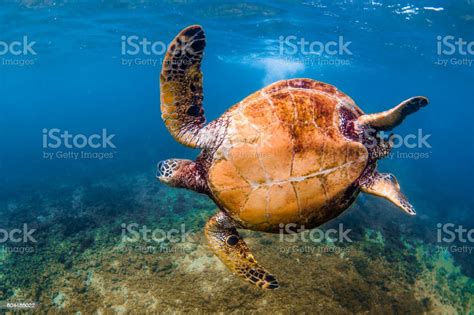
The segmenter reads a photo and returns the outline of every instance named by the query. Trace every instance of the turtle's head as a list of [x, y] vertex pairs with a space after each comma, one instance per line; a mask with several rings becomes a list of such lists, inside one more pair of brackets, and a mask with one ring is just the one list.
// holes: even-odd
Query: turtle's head
[[179, 178], [179, 172], [181, 168], [186, 161], [181, 159], [167, 159], [169, 160], [160, 161], [157, 166], [157, 172], [156, 177], [163, 183], [173, 186], [175, 186], [175, 184]]
[[202, 193], [207, 193], [208, 189], [206, 177], [203, 169], [200, 163], [197, 163], [193, 161], [184, 159], [168, 159], [158, 163], [156, 177], [163, 183], [173, 187], [190, 189]]

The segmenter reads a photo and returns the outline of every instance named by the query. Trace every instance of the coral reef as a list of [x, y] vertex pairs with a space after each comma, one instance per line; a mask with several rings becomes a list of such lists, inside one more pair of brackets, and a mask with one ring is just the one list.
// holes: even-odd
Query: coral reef
[[35, 241], [22, 244], [5, 243], [0, 245], [0, 302], [38, 302], [38, 310], [83, 314], [125, 314], [131, 311], [138, 313], [158, 311], [162, 313], [189, 312], [213, 312], [238, 313], [244, 310], [253, 313], [302, 313], [341, 314], [365, 313], [384, 314], [418, 314], [422, 313], [447, 314], [471, 313], [474, 306], [474, 280], [465, 275], [452, 256], [426, 241], [425, 222], [421, 219], [411, 220], [377, 200], [368, 198], [354, 205], [349, 212], [320, 228], [325, 230], [343, 225], [350, 230], [351, 242], [334, 240], [287, 240], [278, 235], [241, 231], [260, 262], [278, 277], [282, 288], [271, 292], [261, 290], [245, 283], [229, 272], [207, 247], [202, 231], [205, 221], [215, 212], [215, 206], [208, 198], [188, 191], [168, 188], [157, 183], [152, 177], [137, 175], [72, 186], [63, 186], [39, 193], [0, 202], [3, 227], [14, 228], [26, 223], [34, 232]]

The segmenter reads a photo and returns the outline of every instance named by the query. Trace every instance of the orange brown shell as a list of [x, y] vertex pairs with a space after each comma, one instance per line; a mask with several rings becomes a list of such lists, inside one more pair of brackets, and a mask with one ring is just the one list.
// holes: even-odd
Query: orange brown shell
[[367, 166], [368, 152], [363, 144], [347, 139], [343, 134], [340, 127], [340, 108], [351, 111], [356, 117], [363, 113], [349, 97], [330, 85], [308, 79], [294, 79], [275, 83], [251, 95], [228, 110], [222, 117], [228, 121], [227, 133], [223, 141], [213, 154], [213, 161], [208, 173], [208, 183], [214, 199], [231, 217], [244, 226], [256, 230], [275, 230], [280, 224], [299, 223], [309, 228], [319, 225], [334, 217], [344, 210], [352, 201], [347, 198], [358, 191], [354, 184]]

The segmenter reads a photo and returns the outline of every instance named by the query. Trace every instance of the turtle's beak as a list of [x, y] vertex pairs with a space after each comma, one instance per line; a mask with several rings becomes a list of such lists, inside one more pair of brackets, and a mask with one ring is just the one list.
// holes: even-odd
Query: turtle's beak
[[157, 168], [156, 177], [157, 179], [163, 182], [165, 182], [167, 171], [166, 161], [161, 161], [157, 164]]
[[168, 160], [160, 161], [157, 165], [157, 170], [156, 177], [162, 182], [166, 184], [170, 184], [170, 183], [174, 178], [177, 168], [178, 170], [179, 162], [181, 160], [174, 159], [170, 159]]
[[157, 166], [157, 170], [156, 175], [157, 179], [160, 179], [161, 176], [163, 172], [162, 173], [163, 167], [163, 161], [159, 161], [161, 162], [158, 162]]

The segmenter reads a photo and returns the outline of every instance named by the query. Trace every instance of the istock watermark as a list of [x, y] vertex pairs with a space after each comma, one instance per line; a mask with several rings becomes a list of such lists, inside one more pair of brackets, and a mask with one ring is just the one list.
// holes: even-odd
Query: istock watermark
[[112, 159], [116, 154], [116, 147], [113, 141], [115, 134], [110, 134], [106, 129], [102, 129], [100, 133], [87, 134], [78, 133], [76, 134], [69, 131], [56, 128], [48, 129], [46, 128], [42, 130], [42, 136], [43, 158], [48, 160], [59, 159], [70, 159], [74, 160], [83, 159], [96, 159], [100, 160], [107, 159]]
[[309, 230], [303, 225], [300, 226], [293, 223], [287, 224], [279, 224], [279, 240], [286, 245], [279, 248], [279, 252], [284, 255], [295, 254], [309, 254], [313, 255], [330, 254], [342, 255], [346, 251], [346, 247], [337, 246], [338, 242], [340, 244], [344, 242], [352, 243], [352, 240], [349, 235], [352, 230], [350, 229], [346, 229], [342, 223], [339, 224], [337, 229], [331, 228], [325, 230], [317, 228]]
[[[183, 244], [193, 242], [193, 231], [187, 230], [185, 224], [181, 224], [180, 228], [163, 229], [159, 228], [150, 228], [145, 225], [140, 225], [137, 223], [121, 223], [121, 245], [117, 248], [122, 252], [134, 251], [136, 252], [152, 254], [159, 253], [186, 253], [189, 249]], [[179, 242], [181, 246], [176, 246]]]
[[[438, 245], [438, 250], [445, 252], [460, 253], [466, 253], [471, 254], [474, 249], [474, 228], [467, 228], [461, 225], [457, 225], [453, 223], [437, 223], [437, 244], [446, 244], [444, 245]], [[452, 245], [446, 245], [447, 244], [451, 244], [453, 243], [457, 243]]]
[[141, 37], [137, 35], [121, 35], [121, 64], [125, 66], [161, 66], [163, 59], [168, 47], [163, 41], [157, 40], [151, 40], [145, 37]]
[[30, 66], [35, 64], [37, 52], [34, 48], [36, 41], [31, 41], [25, 34], [20, 40], [6, 41], [0, 39], [0, 56], [1, 60], [0, 64], [3, 66]]
[[302, 37], [298, 37], [293, 35], [287, 36], [280, 36], [278, 40], [279, 46], [279, 52], [280, 56], [288, 61], [296, 61], [305, 65], [313, 66], [320, 65], [326, 65], [339, 66], [350, 65], [349, 57], [353, 55], [350, 46], [353, 42], [345, 40], [343, 36], [338, 36], [337, 39], [325, 41], [315, 40], [311, 41]]
[[137, 223], [133, 223], [129, 224], [123, 223], [121, 226], [121, 234], [123, 242], [130, 242], [132, 243], [141, 241], [146, 242], [153, 242], [158, 243], [167, 242], [174, 243], [185, 242], [190, 239], [191, 231], [187, 231], [185, 224], [181, 224], [180, 229], [176, 229], [174, 228], [166, 230], [159, 228], [151, 229], [144, 225], [140, 225]]
[[436, 45], [437, 59], [435, 62], [436, 65], [443, 66], [468, 66], [470, 67], [474, 65], [474, 40], [469, 41], [462, 38], [449, 35], [441, 36], [439, 34], [436, 38]]
[[384, 143], [388, 144], [391, 149], [400, 149], [398, 150], [391, 150], [385, 158], [392, 159], [426, 159], [431, 157], [432, 151], [429, 150], [432, 148], [430, 141], [432, 134], [427, 132], [419, 127], [415, 132], [408, 133], [404, 135], [393, 133], [389, 133], [382, 131], [378, 131], [375, 129], [368, 128], [359, 134], [359, 141], [363, 142], [367, 148], [375, 148]]
[[33, 229], [29, 229], [27, 224], [25, 223], [21, 229], [19, 228], [9, 229], [11, 230], [0, 228], [0, 244], [8, 242], [17, 243], [23, 242], [24, 243], [31, 242], [35, 243], [38, 241], [33, 237], [33, 233], [37, 230]]
[[352, 242], [352, 240], [349, 236], [349, 233], [353, 230], [344, 228], [344, 224], [340, 223], [337, 230], [332, 228], [324, 230], [317, 228], [310, 230], [306, 229], [304, 225], [299, 226], [293, 223], [287, 224], [279, 224], [279, 236], [281, 242], [286, 242], [293, 243], [298, 241], [307, 242], [319, 243], [326, 242], [332, 243], [339, 242]]
[[333, 254], [340, 255], [345, 252], [345, 248], [337, 246], [332, 245], [328, 246], [298, 246], [294, 245], [296, 246], [282, 247], [279, 248], [279, 252], [286, 255], [298, 253], [301, 254], [309, 254], [313, 255], [322, 254]]
[[[33, 235], [37, 229], [30, 229], [26, 223], [20, 228], [16, 228], [10, 229], [0, 228], [0, 252], [7, 253], [15, 253], [19, 254], [30, 253], [34, 251], [34, 246], [27, 246], [28, 243], [37, 243], [37, 241]], [[23, 244], [23, 246], [19, 245]]]

